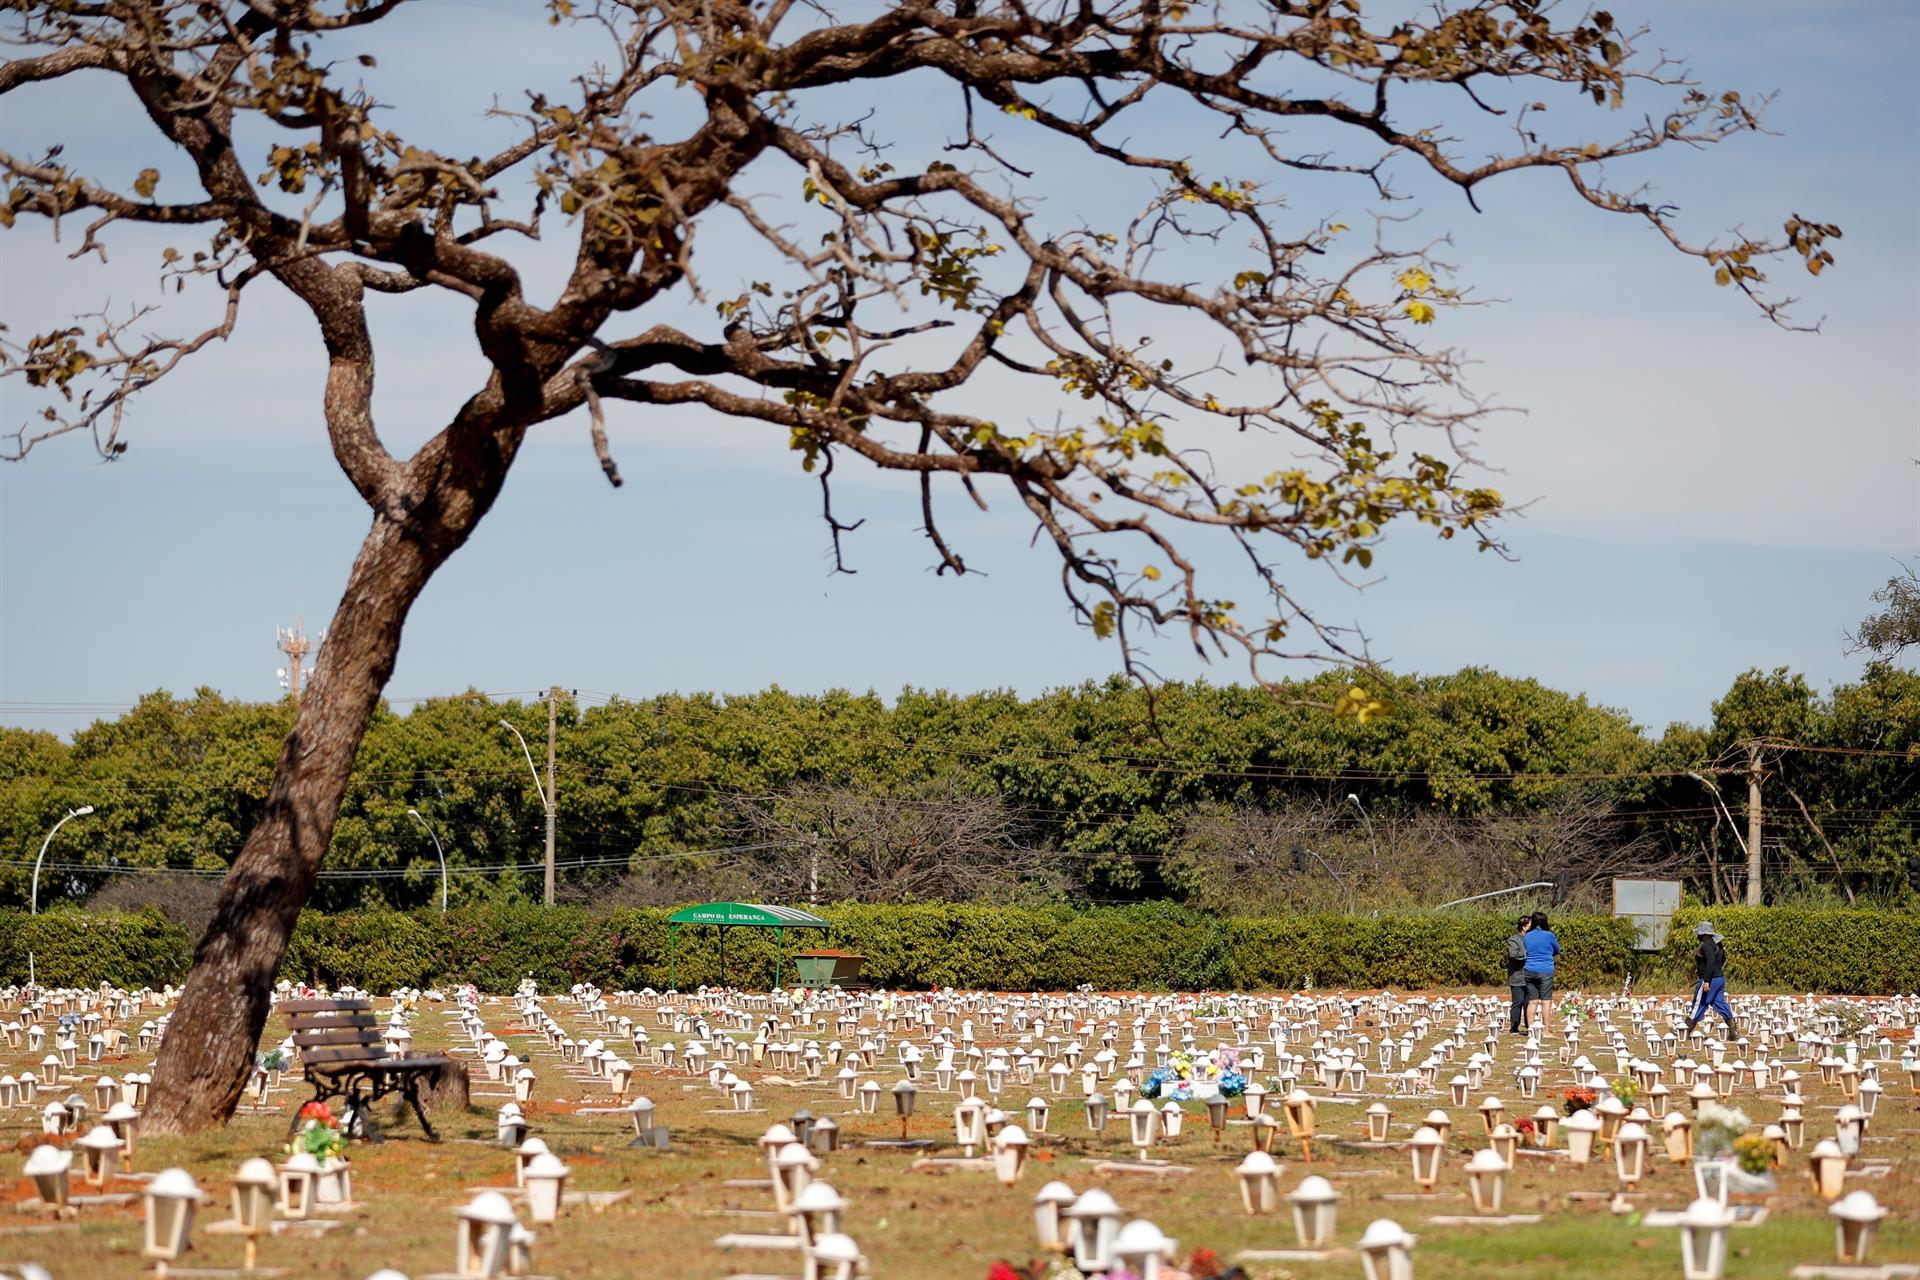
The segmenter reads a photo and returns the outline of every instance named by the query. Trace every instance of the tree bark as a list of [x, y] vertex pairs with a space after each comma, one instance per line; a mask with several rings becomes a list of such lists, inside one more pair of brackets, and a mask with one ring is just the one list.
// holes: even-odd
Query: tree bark
[[[193, 1132], [224, 1123], [239, 1101], [270, 1006], [273, 985], [293, 928], [324, 858], [359, 744], [395, 663], [406, 615], [433, 572], [462, 542], [499, 490], [507, 459], [496, 456], [499, 469], [485, 468], [446, 503], [399, 504], [412, 513], [404, 522], [379, 512], [362, 546], [282, 753], [263, 815], [226, 876], [213, 920], [197, 947], [192, 968], [159, 1050], [143, 1129], [153, 1132]], [[448, 519], [450, 505], [461, 518]]]

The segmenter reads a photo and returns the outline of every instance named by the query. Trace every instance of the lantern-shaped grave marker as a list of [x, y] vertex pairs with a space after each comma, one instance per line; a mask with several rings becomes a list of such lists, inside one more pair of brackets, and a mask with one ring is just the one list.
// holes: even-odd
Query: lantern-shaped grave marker
[[857, 1244], [845, 1234], [832, 1233], [817, 1237], [803, 1252], [804, 1271], [802, 1280], [852, 1280], [859, 1274], [862, 1260]]
[[525, 1188], [527, 1172], [533, 1161], [542, 1155], [550, 1154], [550, 1150], [545, 1141], [537, 1137], [528, 1137], [515, 1150], [515, 1170], [516, 1186]]
[[317, 1201], [321, 1167], [317, 1159], [309, 1153], [300, 1151], [293, 1154], [279, 1166], [279, 1213], [283, 1218], [304, 1220], [312, 1216]]
[[1471, 1199], [1476, 1211], [1485, 1214], [1499, 1213], [1504, 1199], [1504, 1187], [1509, 1165], [1497, 1152], [1489, 1148], [1477, 1151], [1467, 1164], [1466, 1171]]
[[496, 1117], [496, 1139], [499, 1145], [508, 1149], [515, 1149], [525, 1140], [528, 1126], [520, 1107], [516, 1103], [510, 1102], [500, 1108]]
[[556, 1221], [562, 1204], [565, 1183], [571, 1172], [570, 1168], [551, 1152], [543, 1152], [533, 1157], [524, 1170], [522, 1180], [526, 1190], [530, 1219], [537, 1224], [551, 1224]]
[[1379, 1219], [1369, 1225], [1358, 1244], [1365, 1280], [1413, 1280], [1412, 1252], [1417, 1239], [1390, 1219]]
[[1304, 1159], [1312, 1161], [1311, 1143], [1316, 1133], [1316, 1103], [1304, 1089], [1296, 1088], [1289, 1092], [1283, 1103], [1283, 1110], [1289, 1134], [1300, 1143]]
[[1159, 1114], [1153, 1103], [1149, 1099], [1141, 1098], [1134, 1101], [1128, 1111], [1130, 1144], [1137, 1150], [1140, 1160], [1146, 1161], [1155, 1142], [1159, 1125]]
[[1327, 1180], [1317, 1175], [1310, 1175], [1287, 1197], [1291, 1210], [1296, 1234], [1301, 1248], [1309, 1250], [1320, 1250], [1331, 1244], [1336, 1227], [1338, 1194]]
[[1254, 1150], [1244, 1158], [1235, 1171], [1244, 1210], [1250, 1215], [1259, 1215], [1271, 1212], [1275, 1205], [1279, 1167], [1270, 1154]]
[[172, 1167], [161, 1172], [148, 1182], [143, 1194], [145, 1226], [142, 1256], [155, 1260], [157, 1275], [166, 1275], [166, 1263], [177, 1260], [190, 1246], [190, 1234], [194, 1211], [202, 1198], [199, 1188], [187, 1170]]
[[107, 1124], [97, 1124], [75, 1143], [82, 1156], [84, 1180], [92, 1187], [103, 1188], [117, 1175], [120, 1155], [124, 1143]]
[[1720, 1280], [1724, 1273], [1727, 1251], [1727, 1232], [1735, 1218], [1732, 1211], [1715, 1200], [1701, 1198], [1694, 1201], [1683, 1215], [1680, 1224], [1683, 1280]]
[[985, 1119], [987, 1109], [983, 1100], [973, 1095], [965, 1095], [954, 1109], [955, 1144], [961, 1147], [965, 1157], [972, 1158], [977, 1148], [986, 1144]]
[[1106, 1097], [1097, 1092], [1086, 1095], [1084, 1104], [1087, 1121], [1091, 1132], [1099, 1134], [1104, 1131], [1110, 1112], [1110, 1106]]
[[1431, 1193], [1437, 1184], [1445, 1144], [1438, 1131], [1429, 1126], [1422, 1125], [1408, 1142], [1413, 1179], [1421, 1191]]
[[992, 1142], [996, 1177], [1002, 1185], [1011, 1186], [1018, 1182], [1026, 1164], [1030, 1142], [1024, 1130], [1018, 1125], [1010, 1124], [1003, 1126]]
[[892, 1087], [891, 1093], [896, 1113], [900, 1121], [902, 1141], [906, 1140], [909, 1122], [915, 1107], [917, 1089], [911, 1081], [902, 1079]]
[[1569, 1161], [1578, 1168], [1590, 1162], [1594, 1151], [1595, 1142], [1601, 1130], [1601, 1121], [1593, 1115], [1591, 1109], [1578, 1109], [1567, 1117], [1562, 1126], [1566, 1132]]
[[243, 1162], [236, 1174], [231, 1191], [234, 1227], [244, 1238], [244, 1270], [251, 1271], [256, 1268], [258, 1237], [271, 1233], [278, 1180], [274, 1167], [265, 1159], [254, 1157]]
[[1514, 1125], [1503, 1123], [1495, 1127], [1489, 1139], [1491, 1149], [1510, 1167], [1516, 1162], [1520, 1141], [1520, 1132]]
[[1034, 1221], [1038, 1247], [1048, 1252], [1064, 1252], [1068, 1249], [1070, 1220], [1063, 1215], [1077, 1200], [1077, 1194], [1062, 1181], [1048, 1182], [1037, 1194], [1034, 1203]]
[[1614, 1138], [1614, 1159], [1617, 1177], [1623, 1187], [1631, 1188], [1641, 1180], [1645, 1173], [1646, 1157], [1650, 1136], [1645, 1126], [1629, 1120], [1621, 1125]]
[[67, 1210], [70, 1196], [70, 1176], [73, 1157], [71, 1152], [46, 1143], [30, 1151], [22, 1172], [33, 1184], [43, 1203], [58, 1212]]
[[1560, 1124], [1560, 1115], [1552, 1106], [1543, 1104], [1535, 1113], [1533, 1117], [1535, 1129], [1535, 1143], [1541, 1150], [1553, 1149]]
[[1071, 1223], [1070, 1243], [1076, 1267], [1084, 1274], [1097, 1274], [1111, 1269], [1114, 1262], [1113, 1245], [1121, 1220], [1120, 1208], [1106, 1191], [1096, 1188], [1083, 1193], [1062, 1215]]
[[1666, 1153], [1669, 1160], [1677, 1164], [1689, 1164], [1693, 1158], [1692, 1120], [1683, 1113], [1675, 1112], [1669, 1114], [1662, 1120], [1661, 1125]]
[[1116, 1237], [1113, 1248], [1114, 1259], [1123, 1268], [1141, 1280], [1159, 1280], [1165, 1253], [1174, 1245], [1156, 1225], [1147, 1220], [1134, 1220], [1125, 1224]]
[[1868, 1192], [1861, 1190], [1845, 1195], [1830, 1206], [1829, 1213], [1834, 1220], [1836, 1229], [1836, 1249], [1838, 1261], [1844, 1265], [1863, 1266], [1867, 1264], [1869, 1252], [1880, 1223], [1888, 1214], [1888, 1210], [1878, 1204]]
[[803, 1245], [809, 1245], [820, 1237], [839, 1232], [841, 1217], [848, 1203], [833, 1187], [822, 1181], [812, 1181], [804, 1188], [795, 1199], [791, 1209]]
[[1207, 1098], [1208, 1121], [1213, 1135], [1213, 1140], [1216, 1145], [1220, 1143], [1227, 1123], [1229, 1108], [1229, 1099], [1217, 1092]]
[[481, 1191], [468, 1204], [455, 1210], [457, 1220], [455, 1275], [486, 1280], [507, 1274], [514, 1230], [518, 1223], [511, 1205], [503, 1194], [493, 1191]]
[[1844, 1189], [1844, 1177], [1848, 1159], [1837, 1143], [1830, 1139], [1823, 1139], [1815, 1145], [1810, 1155], [1809, 1174], [1815, 1194], [1830, 1202], [1839, 1199]]

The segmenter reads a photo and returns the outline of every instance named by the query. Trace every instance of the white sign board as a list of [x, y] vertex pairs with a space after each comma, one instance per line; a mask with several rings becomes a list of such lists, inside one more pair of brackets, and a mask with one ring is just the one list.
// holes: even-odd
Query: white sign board
[[1613, 882], [1613, 915], [1633, 919], [1637, 930], [1635, 950], [1658, 951], [1664, 948], [1672, 917], [1681, 904], [1682, 886], [1680, 881], [1615, 878]]

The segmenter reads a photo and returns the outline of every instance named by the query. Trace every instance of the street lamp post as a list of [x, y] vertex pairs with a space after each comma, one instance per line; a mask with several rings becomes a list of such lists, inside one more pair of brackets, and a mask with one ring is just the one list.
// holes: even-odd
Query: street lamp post
[[1376, 837], [1370, 821], [1370, 817], [1356, 793], [1348, 793], [1346, 799], [1355, 805], [1360, 812], [1367, 829], [1374, 856], [1377, 864], [1379, 860], [1379, 852]]
[[448, 896], [447, 883], [447, 868], [443, 850], [436, 834], [416, 809], [409, 808], [408, 814], [425, 829], [434, 843], [439, 860], [442, 876], [441, 913], [446, 913]]
[[72, 809], [54, 825], [47, 835], [36, 858], [31, 883], [30, 914], [37, 914], [37, 888], [42, 862], [54, 836], [63, 825], [73, 818], [92, 814], [95, 810], [92, 805], [83, 805], [76, 809]]
[[[556, 810], [552, 791], [542, 786], [530, 749], [519, 731], [508, 720], [502, 719], [497, 722], [514, 735], [521, 745], [538, 793], [542, 799], [546, 822], [545, 879], [545, 905], [551, 907], [554, 903], [555, 882], [554, 847]], [[552, 758], [551, 749], [551, 699], [550, 702], [550, 729], [549, 778], [551, 779]]]

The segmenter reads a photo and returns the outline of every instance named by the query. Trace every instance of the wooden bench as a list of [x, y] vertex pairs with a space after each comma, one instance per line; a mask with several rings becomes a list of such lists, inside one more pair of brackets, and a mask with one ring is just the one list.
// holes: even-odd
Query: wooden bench
[[[289, 1015], [294, 1042], [299, 1052], [305, 1079], [315, 1090], [311, 1101], [324, 1102], [337, 1098], [344, 1101], [346, 1133], [376, 1142], [382, 1140], [372, 1121], [371, 1106], [383, 1097], [398, 1093], [411, 1107], [430, 1141], [440, 1141], [422, 1106], [418, 1090], [423, 1077], [437, 1074], [452, 1067], [452, 1059], [439, 1056], [397, 1058], [389, 1055], [380, 1024], [368, 999], [301, 999], [282, 1001], [278, 1007]], [[288, 1133], [296, 1131], [300, 1119], [297, 1111]]]

